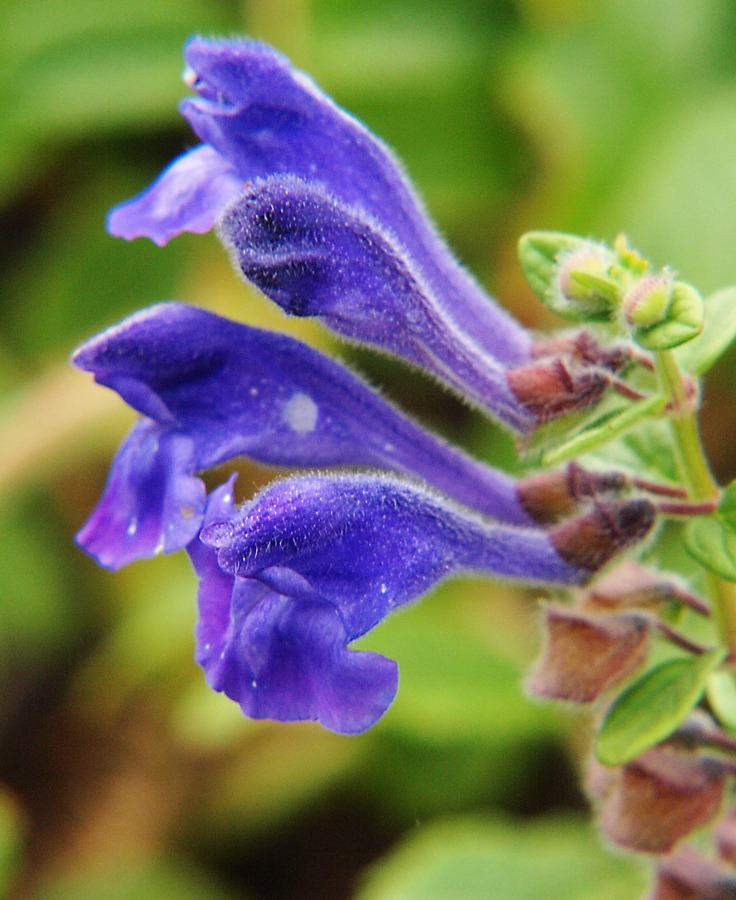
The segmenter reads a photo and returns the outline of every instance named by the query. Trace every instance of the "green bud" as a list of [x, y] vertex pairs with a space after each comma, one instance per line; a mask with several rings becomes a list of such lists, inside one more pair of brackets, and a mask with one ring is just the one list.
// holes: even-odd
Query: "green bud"
[[673, 282], [668, 272], [644, 277], [630, 289], [624, 301], [623, 312], [632, 332], [633, 339], [646, 349], [658, 351], [674, 348], [696, 337], [702, 331], [704, 320], [704, 305], [701, 295], [690, 285], [683, 282]]
[[666, 318], [672, 300], [673, 290], [673, 280], [667, 271], [642, 278], [628, 291], [623, 302], [623, 313], [626, 320], [634, 329], [645, 330], [662, 323]]
[[530, 232], [522, 237], [519, 244], [519, 256], [523, 272], [532, 290], [549, 309], [562, 317], [579, 321], [606, 321], [612, 318], [620, 301], [621, 292], [613, 270], [615, 260], [611, 251], [603, 245], [571, 235], [553, 232]]

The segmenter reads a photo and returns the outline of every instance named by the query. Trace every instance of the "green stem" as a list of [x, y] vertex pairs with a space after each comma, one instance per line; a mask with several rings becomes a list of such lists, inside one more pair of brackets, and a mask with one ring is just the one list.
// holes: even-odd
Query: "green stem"
[[[669, 399], [669, 419], [673, 435], [679, 470], [689, 493], [689, 501], [696, 503], [702, 501], [718, 501], [719, 489], [710, 472], [702, 446], [694, 405], [688, 394], [685, 383], [673, 352], [669, 350], [655, 353], [656, 368], [663, 391]], [[710, 572], [706, 572], [713, 606], [713, 615], [722, 640], [729, 650], [732, 657], [736, 659], [736, 584], [722, 579]]]
[[695, 502], [718, 499], [719, 489], [712, 477], [705, 459], [693, 405], [689, 400], [679, 367], [672, 351], [666, 350], [655, 354], [656, 367], [663, 390], [669, 399], [670, 422], [674, 437], [680, 471], [690, 495], [690, 500]]

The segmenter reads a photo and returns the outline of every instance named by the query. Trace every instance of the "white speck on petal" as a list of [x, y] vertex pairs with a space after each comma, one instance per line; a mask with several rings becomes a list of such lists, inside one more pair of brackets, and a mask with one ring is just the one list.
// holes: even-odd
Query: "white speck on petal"
[[133, 517], [131, 520], [127, 528], [126, 532], [129, 537], [132, 537], [137, 533], [138, 521], [137, 517]]
[[380, 586], [380, 593], [382, 594], [386, 594], [388, 590], [387, 585], [383, 582]]
[[297, 392], [292, 395], [283, 408], [282, 417], [293, 431], [300, 434], [305, 434], [313, 431], [316, 425], [318, 416], [318, 407], [312, 398], [303, 392]]

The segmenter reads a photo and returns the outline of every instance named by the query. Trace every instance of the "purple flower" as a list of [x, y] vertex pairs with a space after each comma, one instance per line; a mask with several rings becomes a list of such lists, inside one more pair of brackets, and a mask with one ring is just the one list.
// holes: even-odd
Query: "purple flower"
[[[438, 235], [392, 153], [361, 124], [333, 103], [312, 81], [271, 48], [251, 42], [193, 40], [185, 48], [189, 82], [199, 96], [182, 101], [181, 111], [203, 143], [176, 160], [145, 193], [113, 210], [107, 223], [111, 233], [130, 239], [146, 235], [161, 245], [184, 230], [202, 232], [221, 222], [220, 233], [241, 272], [290, 314], [316, 316], [339, 333], [398, 355], [430, 371], [515, 430], [526, 433], [549, 413], [560, 414], [596, 403], [611, 378], [605, 366], [582, 365], [574, 359], [535, 362], [532, 337], [487, 295], [458, 263]], [[539, 397], [540, 369], [551, 369], [552, 378], [542, 379], [547, 396]]]
[[[409, 419], [344, 367], [292, 338], [241, 325], [183, 304], [167, 303], [142, 311], [85, 343], [73, 360], [142, 414], [116, 454], [103, 496], [76, 539], [100, 564], [112, 568], [158, 553], [187, 549], [199, 579], [196, 655], [210, 685], [238, 702], [248, 716], [286, 721], [312, 719], [341, 734], [361, 732], [383, 715], [397, 691], [397, 663], [349, 646], [395, 609], [413, 601], [445, 578], [468, 571], [537, 584], [582, 584], [614, 554], [644, 536], [653, 523], [653, 507], [647, 500], [620, 500], [626, 481], [614, 473], [590, 474], [578, 466], [517, 481], [447, 445]], [[542, 420], [595, 402], [623, 361], [587, 336], [537, 344], [464, 273], [436, 232], [390, 151], [278, 54], [260, 44], [194, 39], [185, 48], [191, 84], [199, 96], [182, 102], [183, 113], [203, 143], [174, 162], [146, 192], [110, 213], [110, 231], [127, 238], [146, 235], [161, 245], [182, 231], [206, 232], [217, 223], [240, 271], [290, 314], [314, 316], [342, 335], [396, 354], [428, 371], [520, 433]], [[234, 507], [232, 478], [208, 496], [198, 474], [243, 455], [265, 464], [292, 469], [347, 468], [352, 471], [300, 474], [274, 483], [239, 510]]]
[[391, 611], [410, 602], [447, 577], [467, 570], [520, 580], [559, 584], [581, 583], [591, 571], [562, 556], [571, 549], [564, 528], [548, 532], [489, 523], [418, 485], [384, 475], [311, 476], [275, 482], [239, 511], [234, 511], [231, 482], [211, 494], [203, 533], [187, 548], [200, 579], [197, 657], [211, 687], [228, 695], [251, 717], [284, 720], [314, 719], [340, 734], [364, 731], [384, 713], [397, 691], [397, 664], [377, 654], [348, 650], [348, 644], [370, 630]]
[[142, 311], [96, 337], [75, 352], [74, 364], [93, 373], [97, 382], [115, 390], [145, 418], [134, 426], [116, 456], [102, 500], [78, 536], [79, 543], [103, 565], [114, 569], [140, 558], [184, 548], [200, 530], [205, 501], [204, 484], [194, 475], [244, 454], [269, 465], [299, 468], [349, 465], [392, 470], [422, 477], [458, 501], [504, 522], [531, 525], [535, 519], [526, 511], [514, 480], [450, 447], [400, 413], [344, 367], [294, 339], [236, 323], [192, 307], [170, 302]]

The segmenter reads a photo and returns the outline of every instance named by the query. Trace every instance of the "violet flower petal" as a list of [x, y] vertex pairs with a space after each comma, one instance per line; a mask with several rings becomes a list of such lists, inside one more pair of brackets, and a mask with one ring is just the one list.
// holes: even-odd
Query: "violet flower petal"
[[194, 446], [190, 438], [164, 428], [145, 418], [133, 428], [121, 446], [112, 465], [106, 486], [95, 509], [76, 537], [77, 543], [103, 567], [115, 569], [142, 558], [181, 549], [195, 537], [199, 530], [205, 505], [205, 488], [201, 480], [189, 476], [193, 463]]
[[190, 82], [200, 97], [184, 100], [180, 109], [202, 141], [214, 147], [250, 180], [281, 172], [323, 182], [342, 202], [360, 207], [386, 227], [406, 249], [447, 309], [455, 312], [469, 331], [482, 335], [488, 351], [507, 364], [529, 361], [530, 337], [509, 315], [494, 304], [456, 261], [431, 224], [417, 196], [392, 152], [358, 121], [335, 104], [307, 75], [293, 68], [287, 59], [268, 47], [253, 42], [211, 41], [195, 37], [186, 44], [185, 57], [190, 73]]
[[115, 568], [163, 549], [166, 553], [184, 547], [196, 532], [203, 512], [203, 487], [194, 474], [243, 454], [266, 464], [290, 467], [348, 465], [387, 469], [418, 475], [458, 500], [498, 519], [521, 525], [532, 521], [519, 502], [514, 480], [446, 445], [399, 412], [345, 368], [293, 338], [237, 324], [202, 310], [170, 302], [142, 311], [85, 343], [74, 355], [75, 365], [94, 374], [97, 382], [115, 390], [148, 420], [135, 426], [113, 462], [109, 482], [95, 511], [79, 535], [79, 542], [105, 566]]
[[[297, 601], [273, 591], [257, 580], [238, 578], [219, 569], [215, 551], [196, 540], [187, 548], [200, 581], [198, 596], [199, 615], [196, 631], [196, 657], [211, 687], [239, 703], [244, 713], [251, 718], [285, 721], [314, 720], [337, 733], [358, 733], [370, 727], [383, 715], [396, 694], [398, 679], [397, 664], [375, 653], [346, 650], [347, 638], [339, 611], [334, 605], [317, 599]], [[232, 481], [210, 494], [208, 518], [230, 515], [232, 508]]]
[[482, 349], [473, 336], [463, 330], [443, 308], [410, 257], [378, 223], [358, 206], [348, 206], [318, 183], [289, 176], [275, 176], [255, 183], [227, 210], [220, 224], [223, 241], [232, 248], [234, 261], [243, 274], [288, 313], [303, 316], [318, 316], [328, 327], [352, 339], [378, 346], [426, 368], [521, 432], [535, 425], [535, 421], [510, 390], [504, 366]]
[[454, 320], [482, 346], [485, 352], [507, 365], [527, 364], [531, 358], [531, 337], [507, 312], [493, 302], [456, 260], [435, 230], [397, 160], [389, 150], [358, 121], [334, 104], [305, 74], [293, 68], [287, 59], [268, 47], [254, 42], [205, 40], [196, 37], [188, 42], [185, 51], [190, 83], [200, 96], [183, 100], [180, 109], [202, 141], [211, 148], [206, 156], [201, 147], [180, 159], [142, 195], [116, 208], [108, 224], [112, 233], [128, 238], [145, 235], [162, 244], [179, 232], [208, 230], [216, 214], [215, 205], [222, 200], [221, 208], [238, 197], [242, 183], [280, 173], [320, 182], [346, 205], [355, 206], [374, 219], [403, 247], [443, 310], [443, 315]]
[[113, 208], [108, 215], [107, 228], [112, 235], [131, 240], [138, 237], [148, 237], [161, 247], [182, 231], [204, 233], [212, 229], [217, 218], [226, 204], [243, 189], [243, 182], [230, 162], [221, 156], [211, 146], [199, 146], [177, 158], [150, 187], [136, 197]]
[[219, 567], [234, 576], [258, 579], [277, 592], [305, 601], [316, 595], [334, 604], [341, 612], [349, 641], [369, 630], [391, 610], [421, 596], [442, 578], [470, 570], [523, 581], [567, 584], [585, 581], [592, 573], [564, 562], [545, 531], [490, 524], [422, 488], [389, 475], [298, 476], [272, 484], [231, 518], [203, 527], [199, 540], [218, 550]]

